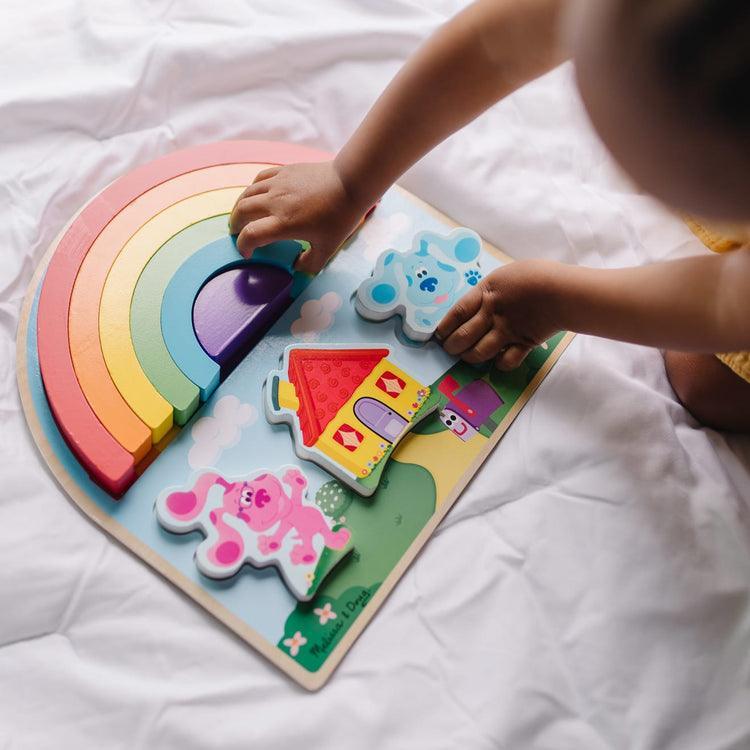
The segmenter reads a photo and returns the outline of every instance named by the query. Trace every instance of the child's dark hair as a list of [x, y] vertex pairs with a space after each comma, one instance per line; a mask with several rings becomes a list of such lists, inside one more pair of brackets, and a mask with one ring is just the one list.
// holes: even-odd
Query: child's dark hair
[[689, 101], [696, 124], [702, 123], [710, 127], [719, 126], [729, 135], [750, 143], [750, 2], [746, 0], [631, 0], [622, 4], [622, 10], [631, 5], [623, 15], [623, 23], [638, 23], [637, 32], [645, 32], [646, 49], [652, 58], [654, 74], [666, 84], [665, 89], [672, 92], [673, 98], [681, 103]]

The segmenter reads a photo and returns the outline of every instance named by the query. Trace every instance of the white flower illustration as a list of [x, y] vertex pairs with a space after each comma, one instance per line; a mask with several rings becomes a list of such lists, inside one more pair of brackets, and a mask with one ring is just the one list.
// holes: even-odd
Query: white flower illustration
[[282, 644], [289, 648], [290, 654], [293, 658], [298, 655], [300, 647], [307, 643], [307, 639], [302, 635], [300, 631], [297, 631], [292, 637], [284, 640]]
[[329, 620], [333, 620], [337, 618], [337, 614], [332, 610], [331, 602], [327, 602], [322, 608], [314, 608], [313, 613], [319, 617], [319, 623], [324, 626]]

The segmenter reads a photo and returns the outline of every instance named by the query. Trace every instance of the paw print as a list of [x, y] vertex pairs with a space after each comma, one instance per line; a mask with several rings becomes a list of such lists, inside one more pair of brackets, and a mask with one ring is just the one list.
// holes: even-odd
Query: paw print
[[298, 565], [303, 564], [308, 565], [313, 564], [318, 557], [313, 548], [302, 544], [298, 544], [290, 551], [290, 559], [293, 565]]
[[271, 537], [264, 535], [259, 535], [257, 541], [257, 545], [260, 552], [264, 555], [269, 555], [276, 551], [279, 547], [279, 544], [276, 542], [271, 542]]
[[282, 481], [290, 485], [294, 483], [304, 488], [307, 484], [307, 480], [300, 470], [296, 469], [290, 469], [282, 476]]
[[464, 275], [467, 282], [470, 286], [476, 286], [482, 277], [481, 273], [475, 269], [471, 269], [466, 271]]

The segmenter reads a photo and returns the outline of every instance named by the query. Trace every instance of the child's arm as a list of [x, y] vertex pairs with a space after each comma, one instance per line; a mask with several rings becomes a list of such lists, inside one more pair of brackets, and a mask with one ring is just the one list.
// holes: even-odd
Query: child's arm
[[397, 178], [429, 150], [510, 92], [554, 67], [564, 58], [558, 44], [557, 24], [567, 0], [479, 0], [440, 28], [413, 56], [393, 80], [333, 162], [293, 165], [265, 170], [242, 195], [233, 210], [230, 224], [232, 233], [239, 233], [237, 247], [248, 258], [256, 247], [279, 239], [300, 238], [310, 241], [313, 247], [299, 259], [299, 269], [316, 273], [352, 231], [365, 213]]
[[603, 270], [571, 266], [549, 261], [520, 261], [501, 268], [487, 276], [478, 286], [457, 303], [440, 324], [437, 333], [447, 351], [471, 363], [494, 359], [502, 370], [516, 368], [532, 348], [560, 330], [570, 330], [645, 345], [684, 351], [714, 352], [750, 349], [750, 251], [740, 250], [722, 256], [701, 256], [635, 268]]

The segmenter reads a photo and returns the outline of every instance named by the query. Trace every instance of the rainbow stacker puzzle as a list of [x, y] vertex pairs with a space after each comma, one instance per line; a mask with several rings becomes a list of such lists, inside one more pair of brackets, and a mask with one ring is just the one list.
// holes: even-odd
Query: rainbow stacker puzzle
[[[241, 191], [267, 165], [328, 159], [325, 153], [290, 144], [236, 140], [177, 151], [124, 175], [92, 199], [71, 221], [46, 254], [29, 288], [18, 333], [18, 380], [26, 417], [40, 451], [62, 487], [85, 514], [308, 690], [322, 686], [569, 342], [571, 335], [561, 333], [533, 352], [519, 370], [507, 374], [458, 362], [428, 338], [442, 309], [508, 257], [403, 190], [394, 187], [323, 272], [315, 279], [295, 271], [293, 262], [306, 245], [301, 239], [261, 247], [249, 262], [241, 258], [228, 231], [228, 214]], [[417, 298], [396, 289], [412, 272], [421, 294]]]

